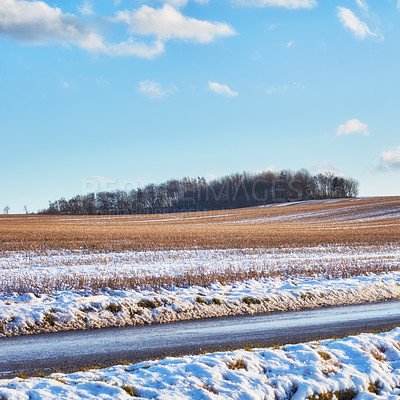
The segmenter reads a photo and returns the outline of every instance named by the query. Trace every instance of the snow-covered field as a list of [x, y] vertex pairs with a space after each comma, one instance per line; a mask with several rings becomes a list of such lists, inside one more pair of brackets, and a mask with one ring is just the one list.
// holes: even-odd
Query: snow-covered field
[[[10, 293], [14, 291], [22, 293], [28, 290], [39, 293], [48, 293], [53, 290], [66, 289], [80, 289], [93, 290], [96, 279], [115, 278], [120, 281], [133, 277], [142, 276], [156, 277], [165, 276], [177, 277], [197, 271], [210, 276], [226, 271], [263, 271], [266, 276], [288, 278], [293, 277], [334, 278], [398, 270], [400, 266], [400, 244], [388, 244], [386, 245], [361, 245], [347, 246], [343, 245], [293, 248], [286, 247], [264, 249], [260, 248], [248, 249], [179, 250], [108, 253], [98, 253], [90, 254], [77, 251], [73, 252], [64, 251], [30, 252], [10, 252], [0, 256], [0, 293]], [[64, 278], [66, 284], [61, 284]]]
[[294, 400], [355, 399], [359, 400], [376, 399], [398, 399], [400, 395], [400, 327], [389, 332], [380, 334], [366, 334], [335, 340], [327, 340], [274, 348], [251, 349], [149, 361], [131, 365], [119, 365], [104, 369], [68, 374], [56, 373], [47, 377], [23, 379], [19, 378], [0, 380], [0, 398], [7, 400], [96, 399], [110, 400], [135, 398], [166, 400], [202, 399], [273, 400], [290, 399]]
[[[271, 208], [298, 205], [304, 206], [312, 204], [324, 204], [340, 202], [354, 202], [349, 206], [341, 207], [340, 209], [336, 209], [313, 211], [296, 212], [292, 214], [282, 215], [271, 217], [254, 218], [246, 220], [221, 222], [223, 224], [236, 224], [262, 222], [278, 222], [289, 221], [293, 223], [300, 222], [319, 222], [324, 221], [325, 223], [330, 222], [372, 222], [396, 219], [400, 219], [400, 209], [397, 201], [389, 202], [388, 201], [374, 203], [377, 207], [366, 210], [365, 206], [359, 206], [355, 203], [363, 199], [352, 199], [348, 200], [337, 200], [313, 202], [303, 202], [276, 204], [260, 207]], [[380, 209], [379, 206], [389, 206], [388, 208]], [[390, 206], [391, 202], [394, 205]]]
[[[0, 258], [0, 336], [7, 336], [77, 329], [84, 329], [168, 322], [231, 315], [241, 315], [267, 312], [352, 304], [400, 298], [400, 246], [395, 245], [379, 246], [326, 246], [306, 248], [165, 251], [131, 252], [104, 254], [93, 254], [50, 252], [46, 254], [10, 253]], [[254, 274], [258, 279], [232, 279], [247, 271], [250, 277]], [[157, 276], [165, 286], [158, 287]], [[214, 277], [225, 278], [217, 282]], [[204, 278], [204, 283], [196, 282]]]

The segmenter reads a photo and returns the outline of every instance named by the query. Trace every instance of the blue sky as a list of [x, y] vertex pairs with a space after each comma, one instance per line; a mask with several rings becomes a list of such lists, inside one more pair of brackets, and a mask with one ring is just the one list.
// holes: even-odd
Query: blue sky
[[244, 170], [251, 171], [306, 168], [315, 173], [329, 171], [359, 179], [361, 196], [400, 195], [399, 77], [400, 1], [394, 0], [154, 0], [29, 1], [0, 0], [0, 106], [1, 172], [0, 212], [7, 203], [11, 212], [21, 213], [25, 204], [30, 212], [46, 207], [48, 201], [83, 193], [89, 190], [125, 189], [184, 176], [206, 176], [210, 178]]

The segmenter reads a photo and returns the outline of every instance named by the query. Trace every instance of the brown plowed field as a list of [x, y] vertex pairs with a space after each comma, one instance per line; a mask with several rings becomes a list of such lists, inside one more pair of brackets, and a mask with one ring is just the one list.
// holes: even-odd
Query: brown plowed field
[[0, 251], [25, 250], [39, 251], [47, 249], [58, 249], [103, 251], [211, 248], [240, 248], [292, 246], [314, 246], [320, 244], [376, 244], [400, 242], [400, 197], [381, 197], [356, 199], [315, 201], [220, 211], [166, 214], [106, 216], [66, 216], [6, 215], [0, 216]]

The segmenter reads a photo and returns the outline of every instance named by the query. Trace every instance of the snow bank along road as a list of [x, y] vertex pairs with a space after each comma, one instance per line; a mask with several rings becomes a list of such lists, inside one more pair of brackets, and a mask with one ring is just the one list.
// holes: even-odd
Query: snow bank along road
[[58, 370], [69, 370], [90, 365], [111, 365], [123, 361], [136, 361], [170, 355], [179, 355], [199, 352], [203, 350], [225, 350], [233, 347], [238, 348], [253, 344], [266, 345], [283, 344], [350, 334], [368, 330], [376, 330], [400, 325], [400, 301], [389, 302], [303, 311], [241, 317], [236, 317], [176, 323], [171, 324], [48, 334], [0, 339], [0, 376], [5, 377], [21, 372], [32, 374], [39, 371]]
[[134, 399], [171, 400], [286, 400], [398, 400], [400, 393], [400, 327], [389, 332], [378, 334], [366, 334], [335, 340], [327, 340], [270, 348], [247, 349], [176, 358], [170, 357], [160, 360], [152, 360], [130, 365], [118, 365], [103, 369], [95, 369], [70, 374], [56, 373], [46, 377], [4, 379], [0, 380], [0, 398], [8, 400], [125, 400]]
[[[14, 252], [0, 258], [0, 337], [52, 332], [153, 324], [214, 317], [255, 314], [376, 302], [400, 298], [400, 244], [388, 244], [376, 246], [353, 246], [337, 245], [295, 248], [154, 251], [92, 254], [77, 254], [60, 251], [42, 255], [28, 255]], [[99, 287], [99, 283], [104, 281], [105, 287]]]

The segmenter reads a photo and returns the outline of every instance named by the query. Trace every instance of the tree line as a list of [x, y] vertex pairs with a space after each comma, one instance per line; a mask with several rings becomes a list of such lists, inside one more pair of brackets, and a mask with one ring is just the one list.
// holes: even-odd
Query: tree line
[[256, 173], [243, 172], [208, 181], [204, 177], [175, 179], [159, 184], [149, 184], [144, 187], [126, 191], [104, 191], [82, 195], [78, 195], [68, 200], [64, 198], [49, 203], [49, 207], [38, 212], [42, 214], [99, 215], [109, 215], [179, 212], [217, 210], [246, 207], [285, 202], [335, 198], [349, 198], [358, 196], [358, 182], [352, 178], [343, 178], [331, 173], [313, 175], [308, 171], [303, 169], [295, 172], [289, 170], [277, 171], [267, 171]]

